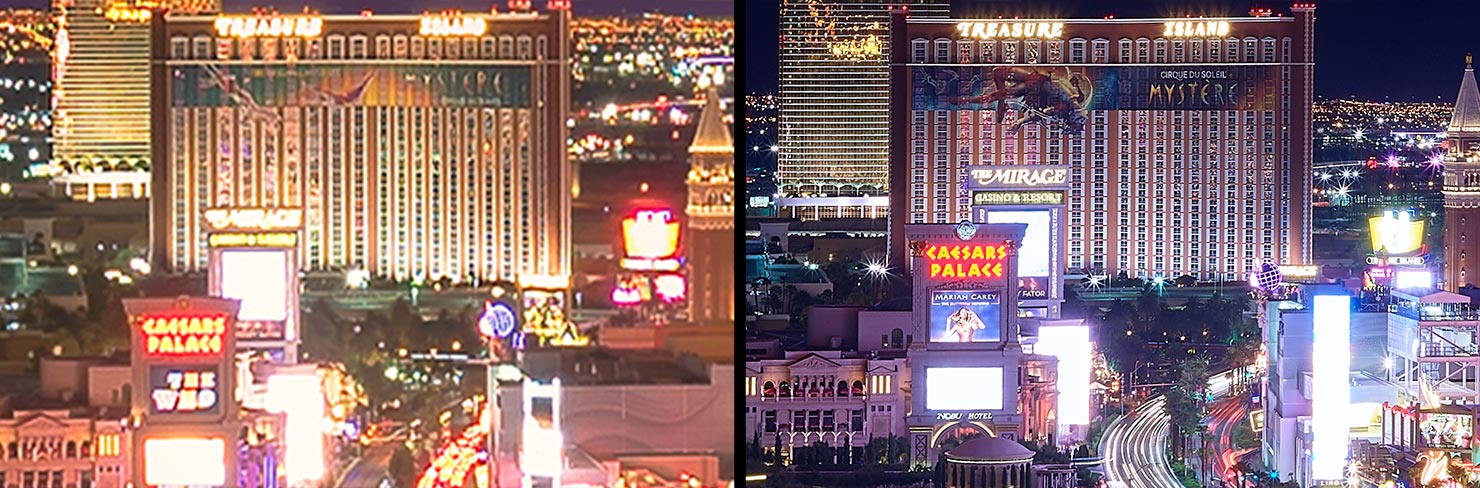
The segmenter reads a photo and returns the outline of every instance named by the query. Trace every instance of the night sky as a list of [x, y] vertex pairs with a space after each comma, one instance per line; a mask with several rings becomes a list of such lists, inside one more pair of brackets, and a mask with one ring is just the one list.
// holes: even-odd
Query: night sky
[[[1352, 97], [1371, 100], [1452, 102], [1458, 91], [1466, 51], [1480, 53], [1480, 2], [1464, 1], [1316, 0], [1316, 93], [1319, 98]], [[1120, 18], [1173, 17], [1192, 15], [1244, 17], [1253, 6], [1266, 6], [1288, 15], [1291, 2], [1261, 3], [1242, 1], [1202, 1], [1050, 0], [1016, 1], [953, 0], [953, 17], [963, 16], [963, 8], [973, 17], [1019, 16], [1025, 18], [1099, 18], [1111, 13]], [[745, 92], [752, 93], [774, 93], [777, 81], [778, 0], [747, 0], [744, 21]]]

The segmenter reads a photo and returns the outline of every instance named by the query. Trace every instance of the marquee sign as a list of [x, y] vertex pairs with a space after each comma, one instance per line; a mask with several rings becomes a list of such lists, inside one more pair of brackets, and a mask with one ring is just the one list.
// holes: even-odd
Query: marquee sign
[[439, 15], [426, 15], [421, 18], [419, 32], [420, 36], [481, 36], [487, 32], [488, 24], [486, 19], [476, 16]]
[[927, 245], [922, 255], [928, 261], [928, 278], [1000, 278], [1004, 276], [1005, 270], [1003, 264], [1010, 255], [1006, 243], [997, 245]]
[[1229, 21], [1169, 21], [1164, 23], [1163, 37], [1223, 37], [1229, 35], [1230, 25]]
[[286, 232], [269, 232], [267, 233], [216, 233], [208, 235], [208, 243], [210, 247], [297, 247], [298, 237], [296, 233]]
[[993, 419], [993, 414], [989, 412], [937, 412], [937, 420], [976, 420], [989, 421]]
[[971, 193], [973, 206], [978, 206], [1055, 205], [1065, 205], [1064, 191], [975, 191]]
[[227, 314], [216, 312], [201, 312], [195, 313], [162, 315], [144, 314], [137, 316], [135, 320], [143, 335], [145, 346], [144, 355], [151, 357], [209, 356], [219, 356], [223, 354], [223, 342], [226, 332]]
[[205, 218], [211, 229], [218, 231], [273, 231], [296, 230], [302, 228], [302, 209], [294, 208], [214, 208], [205, 211]]
[[214, 27], [218, 37], [254, 38], [259, 37], [296, 37], [309, 38], [321, 36], [323, 29], [323, 18], [316, 16], [221, 16], [215, 20]]
[[1011, 38], [1031, 38], [1056, 39], [1062, 37], [1064, 22], [962, 22], [957, 25], [958, 34], [962, 37], [982, 39]]

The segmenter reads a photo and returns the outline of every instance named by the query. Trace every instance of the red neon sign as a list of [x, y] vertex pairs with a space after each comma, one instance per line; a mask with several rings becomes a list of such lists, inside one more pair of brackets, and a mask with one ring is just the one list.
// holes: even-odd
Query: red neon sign
[[928, 277], [933, 278], [970, 278], [974, 277], [991, 278], [1000, 278], [1004, 276], [1003, 264], [1009, 256], [1006, 244], [994, 245], [932, 245], [927, 247], [923, 255], [928, 261]]
[[212, 356], [222, 354], [223, 340], [226, 329], [227, 315], [216, 313], [195, 315], [142, 316], [138, 318], [145, 341], [145, 354], [151, 356]]

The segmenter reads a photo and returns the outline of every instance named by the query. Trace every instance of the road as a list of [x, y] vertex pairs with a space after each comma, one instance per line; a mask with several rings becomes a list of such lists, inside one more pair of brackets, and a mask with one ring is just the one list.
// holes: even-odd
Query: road
[[1233, 466], [1235, 457], [1246, 451], [1238, 449], [1234, 442], [1234, 432], [1238, 425], [1247, 419], [1250, 407], [1248, 395], [1244, 394], [1223, 399], [1214, 404], [1207, 417], [1209, 421], [1209, 453], [1213, 460], [1213, 473], [1221, 478]]
[[[1166, 456], [1170, 431], [1170, 417], [1165, 408], [1165, 396], [1156, 395], [1113, 424], [1106, 432], [1101, 442], [1101, 447], [1108, 484], [1113, 488], [1181, 488], [1181, 484], [1173, 475]], [[1216, 397], [1227, 393], [1230, 383], [1230, 372], [1225, 372], [1211, 377], [1209, 381], [1209, 392]]]
[[363, 457], [354, 465], [346, 476], [341, 481], [337, 488], [379, 488], [382, 480], [388, 477], [389, 462], [393, 451], [394, 443], [380, 443], [366, 448]]

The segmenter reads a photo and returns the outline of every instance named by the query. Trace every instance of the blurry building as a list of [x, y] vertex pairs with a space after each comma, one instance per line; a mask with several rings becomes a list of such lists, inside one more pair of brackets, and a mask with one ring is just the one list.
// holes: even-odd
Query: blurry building
[[128, 365], [103, 358], [49, 358], [41, 361], [41, 388], [38, 396], [0, 398], [0, 483], [7, 487], [55, 488], [64, 486], [79, 488], [126, 488], [128, 480], [130, 432], [124, 427], [130, 391]]

